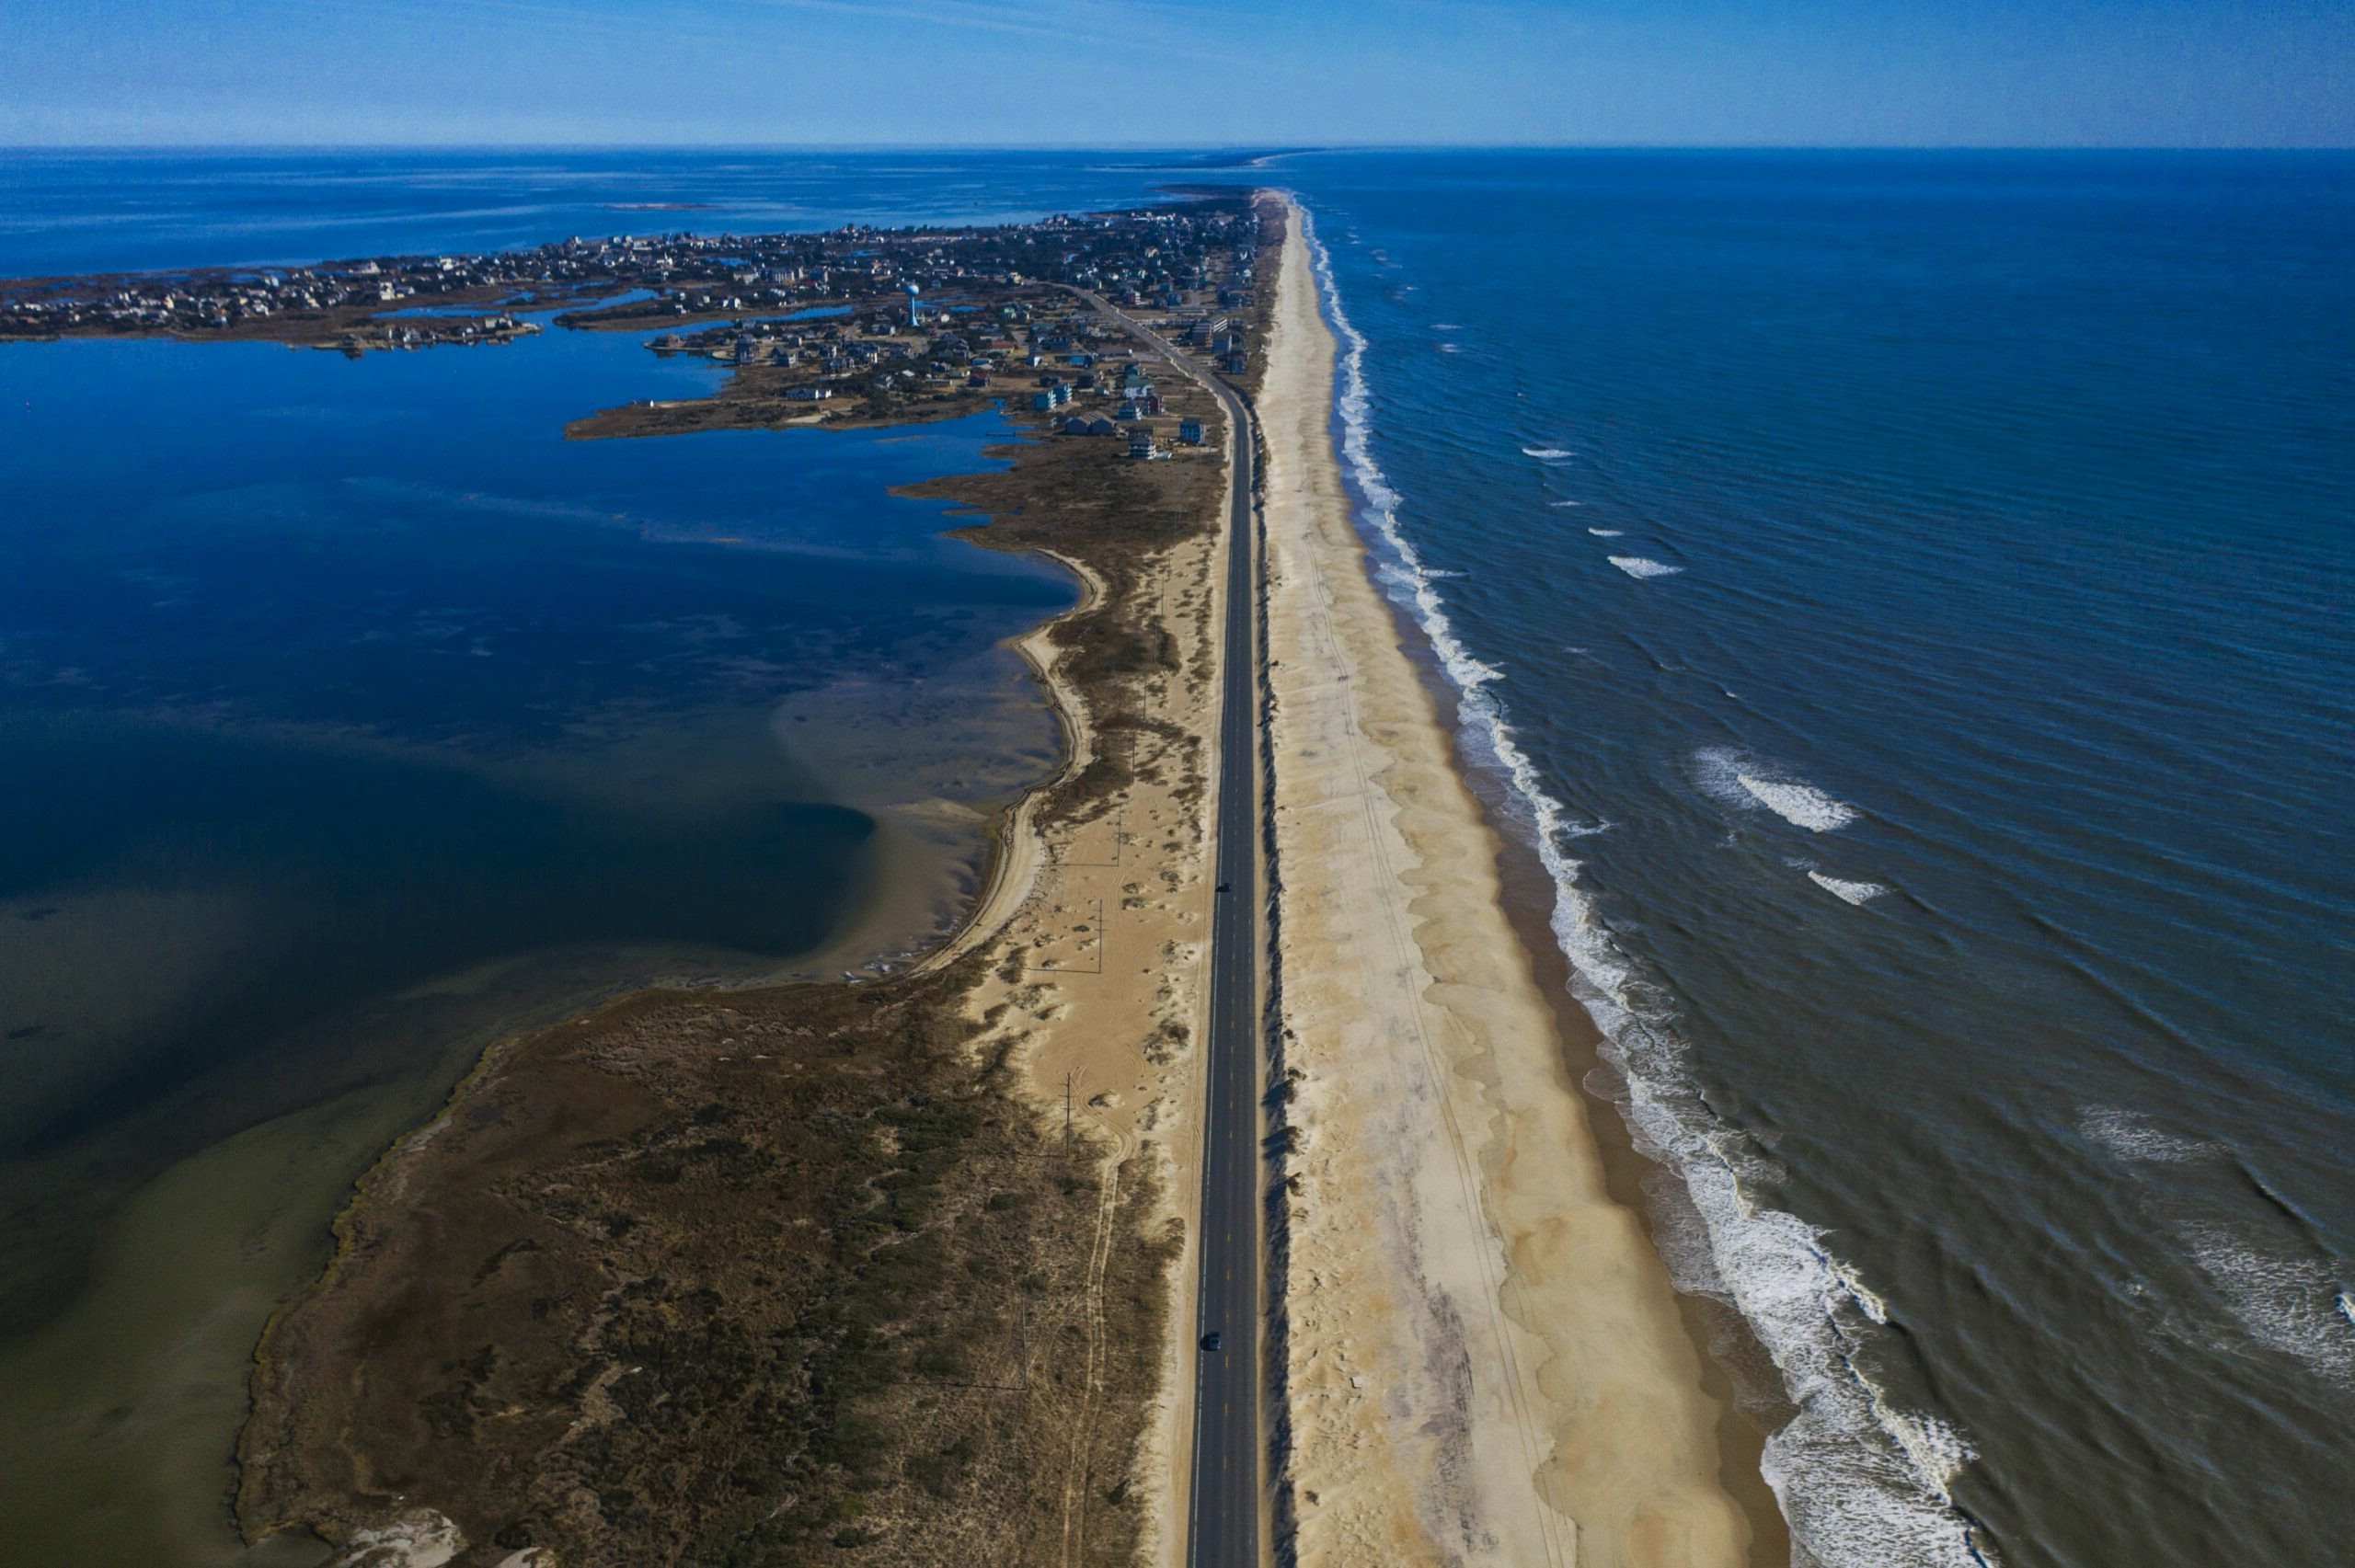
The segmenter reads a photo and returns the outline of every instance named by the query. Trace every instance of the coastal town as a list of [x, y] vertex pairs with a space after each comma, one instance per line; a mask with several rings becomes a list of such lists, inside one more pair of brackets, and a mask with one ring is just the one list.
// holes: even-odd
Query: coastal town
[[501, 343], [556, 327], [647, 332], [653, 353], [709, 359], [735, 372], [715, 397], [638, 404], [580, 421], [569, 433], [590, 437], [817, 423], [878, 423], [959, 415], [997, 402], [1051, 418], [1063, 434], [1123, 438], [1129, 456], [1150, 462], [1206, 440], [1200, 419], [1166, 420], [1162, 391], [1134, 357], [1127, 328], [1103, 312], [1134, 313], [1231, 381], [1250, 372], [1255, 228], [1246, 203], [1223, 191], [1162, 207], [990, 227], [883, 229], [854, 224], [819, 234], [617, 235], [484, 254], [371, 258], [310, 266], [0, 280], [0, 340], [146, 336], [274, 342], [349, 353]]

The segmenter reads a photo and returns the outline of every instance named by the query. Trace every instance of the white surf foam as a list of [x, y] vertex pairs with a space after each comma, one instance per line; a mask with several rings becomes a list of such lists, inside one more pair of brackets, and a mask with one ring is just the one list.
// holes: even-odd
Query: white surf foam
[[2297, 1360], [2322, 1379], [2343, 1389], [2355, 1389], [2355, 1336], [2345, 1315], [2343, 1289], [2320, 1260], [2262, 1253], [2219, 1225], [2186, 1227], [2192, 1259], [2215, 1287], [2242, 1327], [2257, 1342]]
[[1613, 538], [1621, 537], [1624, 532], [1622, 530], [1590, 527], [1587, 531], [1590, 535], [1600, 538]]
[[1728, 749], [1711, 748], [1695, 752], [1696, 779], [1703, 791], [1722, 803], [1745, 810], [1763, 807], [1796, 826], [1816, 832], [1834, 831], [1856, 820], [1857, 810], [1808, 783], [1782, 775], [1785, 772], [1765, 761]]
[[2097, 1106], [2085, 1108], [2078, 1118], [2078, 1130], [2087, 1140], [2116, 1159], [2135, 1163], [2185, 1163], [2223, 1152], [2220, 1146], [2165, 1131], [2146, 1116], [2122, 1108]]
[[1347, 317], [1327, 253], [1309, 223], [1304, 231], [1328, 315], [1342, 347], [1338, 392], [1344, 459], [1365, 503], [1364, 520], [1387, 555], [1380, 578], [1410, 609], [1446, 673], [1460, 690], [1466, 744], [1475, 760], [1504, 774], [1557, 895], [1551, 925], [1573, 968], [1572, 990], [1604, 1034], [1603, 1057], [1623, 1082], [1621, 1107], [1642, 1150], [1679, 1176], [1691, 1210], [1670, 1217], [1693, 1242], [1662, 1250], [1679, 1288], [1729, 1301], [1743, 1314], [1775, 1363], [1798, 1415], [1767, 1441], [1763, 1469], [1797, 1538], [1823, 1568], [1986, 1568], [1993, 1554], [1952, 1505], [1946, 1488], [1971, 1449], [1955, 1428], [1925, 1413], [1896, 1411], [1856, 1368], [1856, 1338], [1888, 1313], [1801, 1219], [1757, 1203], [1744, 1179], [1769, 1173], [1745, 1137], [1713, 1117], [1696, 1090], [1670, 1013], [1610, 933], [1579, 881], [1580, 864], [1566, 850], [1580, 833], [1522, 748], [1492, 687], [1502, 675], [1463, 647], [1430, 577], [1398, 524], [1399, 498], [1371, 454], [1365, 339]]
[[1552, 447], [1522, 447], [1521, 450], [1524, 455], [1536, 459], [1549, 461], [1563, 459], [1576, 455], [1568, 450]]
[[1633, 578], [1644, 579], [1681, 574], [1683, 567], [1645, 557], [1613, 555], [1606, 557], [1612, 565]]
[[1834, 830], [1854, 821], [1856, 814], [1854, 808], [1807, 784], [1772, 780], [1740, 773], [1736, 778], [1742, 788], [1776, 815], [1799, 827], [1817, 832]]
[[1556, 508], [1575, 508], [1581, 507], [1585, 504], [1582, 500], [1571, 499], [1560, 499], [1549, 503]]
[[1459, 345], [1451, 341], [1442, 341], [1437, 346], [1437, 350], [1442, 353], [1448, 354], [1455, 354], [1460, 352]]
[[1832, 877], [1810, 869], [1806, 874], [1810, 881], [1851, 905], [1861, 906], [1887, 892], [1887, 888], [1882, 885], [1867, 881], [1850, 881]]

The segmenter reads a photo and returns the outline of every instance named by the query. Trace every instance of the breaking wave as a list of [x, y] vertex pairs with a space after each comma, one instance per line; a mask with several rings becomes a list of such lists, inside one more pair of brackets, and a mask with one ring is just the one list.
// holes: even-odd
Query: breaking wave
[[1855, 881], [1835, 878], [1810, 869], [1806, 874], [1810, 881], [1851, 905], [1861, 906], [1888, 891], [1883, 885], [1867, 881]]
[[1614, 555], [1606, 557], [1612, 565], [1630, 576], [1640, 579], [1644, 579], [1680, 574], [1683, 567], [1645, 557]]
[[1815, 832], [1833, 831], [1856, 820], [1856, 808], [1802, 781], [1778, 776], [1771, 765], [1728, 750], [1712, 748], [1694, 754], [1702, 791], [1723, 803], [1744, 810], [1763, 807], [1793, 825]]
[[2091, 1143], [2114, 1158], [2133, 1163], [2187, 1163], [2223, 1152], [2219, 1146], [2164, 1130], [2145, 1116], [2120, 1108], [2096, 1106], [2083, 1111], [2077, 1123], [2080, 1133]]
[[1993, 1553], [1951, 1503], [1947, 1485], [1973, 1453], [1962, 1434], [1930, 1413], [1896, 1409], [1859, 1367], [1858, 1340], [1889, 1322], [1884, 1303], [1822, 1244], [1822, 1232], [1753, 1196], [1773, 1171], [1746, 1137], [1715, 1117], [1704, 1104], [1670, 1012], [1601, 920], [1567, 846], [1602, 825], [1577, 823], [1548, 792], [1493, 690], [1503, 673], [1464, 647], [1430, 573], [1398, 525], [1399, 497], [1372, 454], [1365, 361], [1369, 343], [1346, 315], [1328, 253], [1305, 220], [1303, 226], [1327, 315], [1341, 346], [1337, 391], [1344, 462], [1363, 502], [1361, 517], [1376, 538], [1379, 580], [1410, 609], [1447, 675], [1458, 689], [1465, 748], [1476, 762], [1503, 774], [1556, 894], [1551, 926], [1573, 969], [1572, 990], [1603, 1033], [1602, 1054], [1621, 1080], [1616, 1098], [1642, 1151], [1679, 1177], [1688, 1207], [1662, 1223], [1662, 1253], [1679, 1289], [1726, 1300], [1741, 1313], [1775, 1362], [1797, 1414], [1767, 1440], [1762, 1468], [1798, 1540], [1823, 1568], [1986, 1568]]
[[2343, 1290], [2321, 1260], [2262, 1252], [2218, 1225], [2186, 1226], [2191, 1259], [2214, 1286], [2243, 1329], [2257, 1342], [2299, 1361], [2319, 1379], [2341, 1388], [2355, 1389], [2355, 1333], [2350, 1333]]
[[1571, 457], [1575, 454], [1568, 450], [1551, 447], [1522, 447], [1521, 450], [1524, 455], [1536, 459], [1549, 461]]
[[1614, 538], [1622, 536], [1624, 531], [1615, 529], [1608, 529], [1593, 527], [1590, 527], [1587, 531], [1590, 535], [1600, 538]]

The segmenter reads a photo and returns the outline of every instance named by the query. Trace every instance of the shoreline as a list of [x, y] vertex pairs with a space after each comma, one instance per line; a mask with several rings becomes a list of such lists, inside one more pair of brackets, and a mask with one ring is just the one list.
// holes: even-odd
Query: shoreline
[[909, 973], [924, 973], [942, 967], [1005, 926], [1030, 889], [1045, 843], [1035, 817], [1048, 795], [1084, 769], [1094, 753], [1094, 737], [1081, 695], [1057, 672], [1052, 638], [1058, 626], [1103, 607], [1107, 592], [1102, 577], [1080, 561], [1051, 549], [1036, 548], [1027, 552], [1055, 562], [1078, 579], [1083, 592], [1076, 603], [1006, 642], [1034, 677], [1058, 726], [1063, 742], [1063, 760], [1051, 773], [1029, 785], [992, 815], [982, 882], [967, 912], [932, 950], [906, 967]]
[[[1624, 1105], [1596, 1085], [1625, 1081], [1606, 1054], [1610, 1037], [1577, 997], [1578, 972], [1552, 928], [1559, 889], [1531, 844], [1508, 824], [1516, 799], [1507, 780], [1465, 762], [1458, 752], [1456, 770], [1489, 828], [1503, 912], [1557, 1020], [1566, 1070], [1584, 1105], [1602, 1162], [1604, 1189], [1612, 1200], [1642, 1219], [1648, 1236], [1681, 1221], [1672, 1205], [1688, 1202], [1679, 1186], [1668, 1204], [1644, 1189], [1647, 1179], [1674, 1171], [1640, 1152]], [[1762, 1469], [1767, 1440], [1797, 1414], [1768, 1349], [1736, 1307], [1716, 1298], [1676, 1290], [1672, 1301], [1697, 1352], [1704, 1388], [1725, 1410], [1719, 1427], [1722, 1481], [1744, 1510], [1752, 1530], [1752, 1562], [1786, 1563], [1792, 1546], [1790, 1524]], [[1407, 607], [1383, 592], [1396, 637], [1453, 740], [1460, 746], [1467, 723], [1462, 713], [1464, 696]]]
[[1745, 1562], [1769, 1540], [1754, 1512], [1762, 1486], [1726, 1482], [1728, 1410], [1638, 1213], [1615, 1198], [1593, 1104], [1571, 1072], [1576, 1047], [1505, 898], [1505, 844], [1459, 768], [1453, 734], [1371, 573], [1333, 441], [1337, 349], [1322, 313], [1304, 214], [1294, 204], [1261, 413], [1269, 445], [1270, 617], [1285, 1052], [1293, 1090], [1287, 1307], [1296, 1551], [1302, 1560], [1701, 1564]]

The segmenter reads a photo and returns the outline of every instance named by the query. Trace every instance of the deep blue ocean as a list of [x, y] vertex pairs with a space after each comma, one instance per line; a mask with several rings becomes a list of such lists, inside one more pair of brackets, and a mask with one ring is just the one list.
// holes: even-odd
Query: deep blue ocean
[[[1145, 155], [739, 152], [17, 155], [0, 158], [0, 275], [482, 247], [582, 234], [1013, 218], [1139, 200], [1169, 177], [1282, 182], [1311, 210], [1346, 367], [1336, 426], [1385, 579], [1461, 712], [1465, 752], [1608, 1041], [1592, 1088], [1617, 1102], [1653, 1158], [1655, 1219], [1681, 1285], [1737, 1307], [1757, 1340], [1746, 1386], [1776, 1427], [1767, 1468], [1804, 1552], [1827, 1564], [2315, 1562], [2355, 1532], [2342, 1472], [2355, 1433], [2354, 928], [2355, 627], [2348, 617], [2355, 489], [2355, 158], [2344, 155], [1344, 153], [1212, 175]], [[630, 339], [556, 333], [515, 347], [364, 359], [220, 346], [71, 344], [0, 349], [0, 733], [9, 737], [0, 883], [17, 964], [51, 978], [35, 1033], [10, 1040], [6, 1152], [117, 1194], [210, 1139], [425, 1061], [444, 1013], [392, 1007], [515, 953], [658, 949], [721, 969], [822, 944], [868, 893], [879, 815], [840, 786], [892, 734], [859, 733], [839, 694], [934, 690], [997, 717], [923, 747], [978, 802], [1048, 765], [1034, 698], [989, 649], [1068, 599], [1053, 574], [936, 539], [937, 515], [885, 486], [977, 463], [994, 420], [903, 438], [742, 435], [567, 446], [562, 420], [709, 372], [659, 364]], [[103, 1236], [107, 1203], [19, 1205], [0, 1273], [29, 1311], [74, 1311], [70, 1239]], [[335, 1007], [410, 1021], [327, 1049]]]

